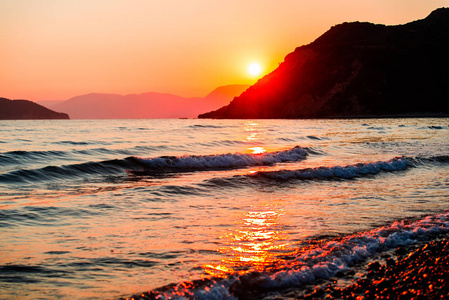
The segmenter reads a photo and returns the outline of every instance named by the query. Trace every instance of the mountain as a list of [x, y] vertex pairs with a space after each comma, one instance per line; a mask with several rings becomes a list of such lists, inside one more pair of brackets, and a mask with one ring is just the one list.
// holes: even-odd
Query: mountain
[[54, 107], [56, 105], [65, 101], [66, 100], [39, 100], [34, 102], [45, 107], [50, 108]]
[[441, 8], [432, 12], [427, 18], [403, 25], [389, 26], [360, 22], [344, 23], [333, 27], [310, 44], [296, 48], [294, 52], [288, 54], [276, 70], [261, 79], [229, 104], [217, 110], [199, 115], [199, 118], [321, 118], [432, 115], [449, 114], [449, 8]]
[[68, 115], [64, 113], [59, 113], [49, 109], [31, 101], [25, 100], [12, 100], [4, 98], [0, 98], [0, 120], [7, 120], [30, 119], [69, 119]]
[[230, 85], [217, 88], [205, 97], [199, 97], [187, 98], [170, 94], [151, 92], [140, 94], [135, 94], [125, 95], [93, 93], [75, 97], [48, 107], [69, 113], [72, 119], [116, 119], [139, 118], [195, 118], [200, 113], [204, 111], [216, 109], [228, 103], [234, 97], [240, 94], [250, 86], [244, 85]]
[[230, 99], [233, 99], [234, 97], [239, 95], [248, 88], [251, 86], [247, 85], [240, 85], [237, 84], [233, 85], [228, 85], [219, 87], [214, 90], [208, 94], [205, 98], [211, 101], [219, 102], [220, 101], [225, 101], [225, 103], [228, 103]]

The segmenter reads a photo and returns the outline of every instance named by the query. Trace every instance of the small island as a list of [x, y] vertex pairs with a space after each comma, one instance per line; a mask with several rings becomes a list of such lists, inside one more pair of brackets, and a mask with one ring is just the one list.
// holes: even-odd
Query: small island
[[341, 118], [443, 116], [449, 115], [449, 28], [449, 8], [441, 8], [432, 12], [427, 18], [402, 25], [390, 26], [361, 22], [344, 23], [333, 27], [309, 45], [302, 46], [286, 56], [284, 62], [275, 70], [261, 79], [229, 104], [217, 110], [199, 115], [199, 118], [225, 118], [232, 119], [255, 118]]
[[12, 100], [4, 98], [0, 98], [0, 120], [26, 120], [37, 119], [70, 119], [68, 114], [56, 112], [38, 104], [28, 100]]

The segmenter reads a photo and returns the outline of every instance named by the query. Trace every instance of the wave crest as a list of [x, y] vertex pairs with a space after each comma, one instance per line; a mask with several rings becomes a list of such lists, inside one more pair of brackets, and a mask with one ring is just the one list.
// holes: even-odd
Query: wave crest
[[388, 226], [381, 227], [373, 230], [354, 234], [343, 238], [334, 239], [303, 251], [299, 251], [285, 267], [275, 272], [253, 272], [242, 275], [234, 275], [224, 279], [203, 280], [196, 282], [179, 283], [175, 286], [169, 286], [151, 291], [147, 294], [157, 299], [183, 299], [187, 298], [200, 299], [237, 299], [278, 290], [311, 284], [334, 277], [338, 272], [350, 270], [354, 265], [380, 253], [386, 252], [400, 246], [412, 245], [449, 231], [449, 213], [440, 214], [426, 217], [416, 221], [398, 221]]
[[258, 176], [273, 179], [283, 180], [296, 179], [301, 179], [305, 180], [314, 179], [351, 179], [368, 175], [375, 175], [384, 172], [402, 171], [415, 166], [415, 163], [410, 159], [403, 157], [397, 157], [399, 158], [394, 158], [388, 161], [382, 161], [371, 163], [360, 163], [353, 165], [343, 166], [325, 167], [311, 168], [296, 170], [265, 171], [259, 171], [249, 176]]
[[308, 154], [306, 150], [298, 146], [297, 146], [289, 150], [258, 154], [242, 154], [242, 153], [211, 155], [202, 155], [198, 156], [194, 155], [182, 156], [178, 157], [174, 156], [164, 156], [153, 158], [144, 159], [135, 157], [134, 159], [147, 170], [192, 170], [205, 169], [228, 168], [235, 168], [251, 166], [266, 165], [272, 165], [278, 163], [296, 161], [304, 159]]

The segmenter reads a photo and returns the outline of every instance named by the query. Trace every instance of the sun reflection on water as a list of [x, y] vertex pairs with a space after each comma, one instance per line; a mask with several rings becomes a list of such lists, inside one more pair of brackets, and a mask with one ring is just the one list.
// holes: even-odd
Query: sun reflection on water
[[259, 131], [260, 123], [259, 123], [255, 121], [248, 121], [244, 123], [244, 130], [249, 134], [243, 139], [246, 141], [251, 142], [256, 141], [260, 139], [259, 135], [260, 133]]
[[267, 150], [265, 148], [257, 146], [258, 147], [251, 147], [247, 149], [252, 151], [250, 152], [253, 154], [262, 154], [267, 152]]
[[[242, 140], [246, 142], [257, 143], [259, 143], [256, 141], [260, 140], [260, 130], [261, 125], [259, 122], [255, 121], [248, 121], [243, 124], [243, 128], [245, 132], [245, 136]], [[266, 153], [267, 151], [268, 150], [261, 146], [254, 146], [252, 147], [248, 147], [249, 153], [257, 155], [260, 154]]]
[[238, 228], [221, 237], [227, 246], [218, 249], [218, 251], [226, 256], [220, 263], [204, 265], [203, 268], [209, 275], [216, 277], [225, 277], [231, 274], [244, 274], [253, 271], [268, 271], [286, 262], [283, 258], [292, 253], [289, 247], [292, 244], [288, 240], [287, 234], [282, 228], [282, 224], [280, 224], [280, 219], [283, 214], [281, 210], [275, 211], [271, 209], [266, 211], [250, 211], [246, 212], [241, 220], [243, 224]]

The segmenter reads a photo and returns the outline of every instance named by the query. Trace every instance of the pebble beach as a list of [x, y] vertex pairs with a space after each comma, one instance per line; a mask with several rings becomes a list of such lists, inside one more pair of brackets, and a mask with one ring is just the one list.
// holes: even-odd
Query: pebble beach
[[412, 299], [449, 299], [449, 246], [448, 235], [434, 237], [436, 239], [421, 244], [407, 247], [400, 247], [390, 254], [385, 254], [378, 260], [372, 261], [357, 272], [350, 271], [348, 275], [359, 279], [352, 279], [352, 283], [346, 286], [338, 279], [319, 287], [312, 288], [300, 295], [291, 292], [291, 299]]
[[[267, 294], [266, 291], [248, 291], [241, 290], [233, 296], [239, 299], [289, 300], [298, 299], [353, 299], [357, 300], [372, 299], [449, 299], [449, 236], [445, 234], [436, 236], [433, 240], [424, 242], [413, 246], [401, 247], [359, 266], [355, 266], [354, 270], [339, 274], [329, 282], [307, 287], [300, 290], [294, 288], [284, 291], [275, 291]], [[167, 287], [121, 299], [132, 300], [159, 299], [159, 292], [171, 288]], [[207, 284], [207, 281], [198, 281], [195, 285]]]

